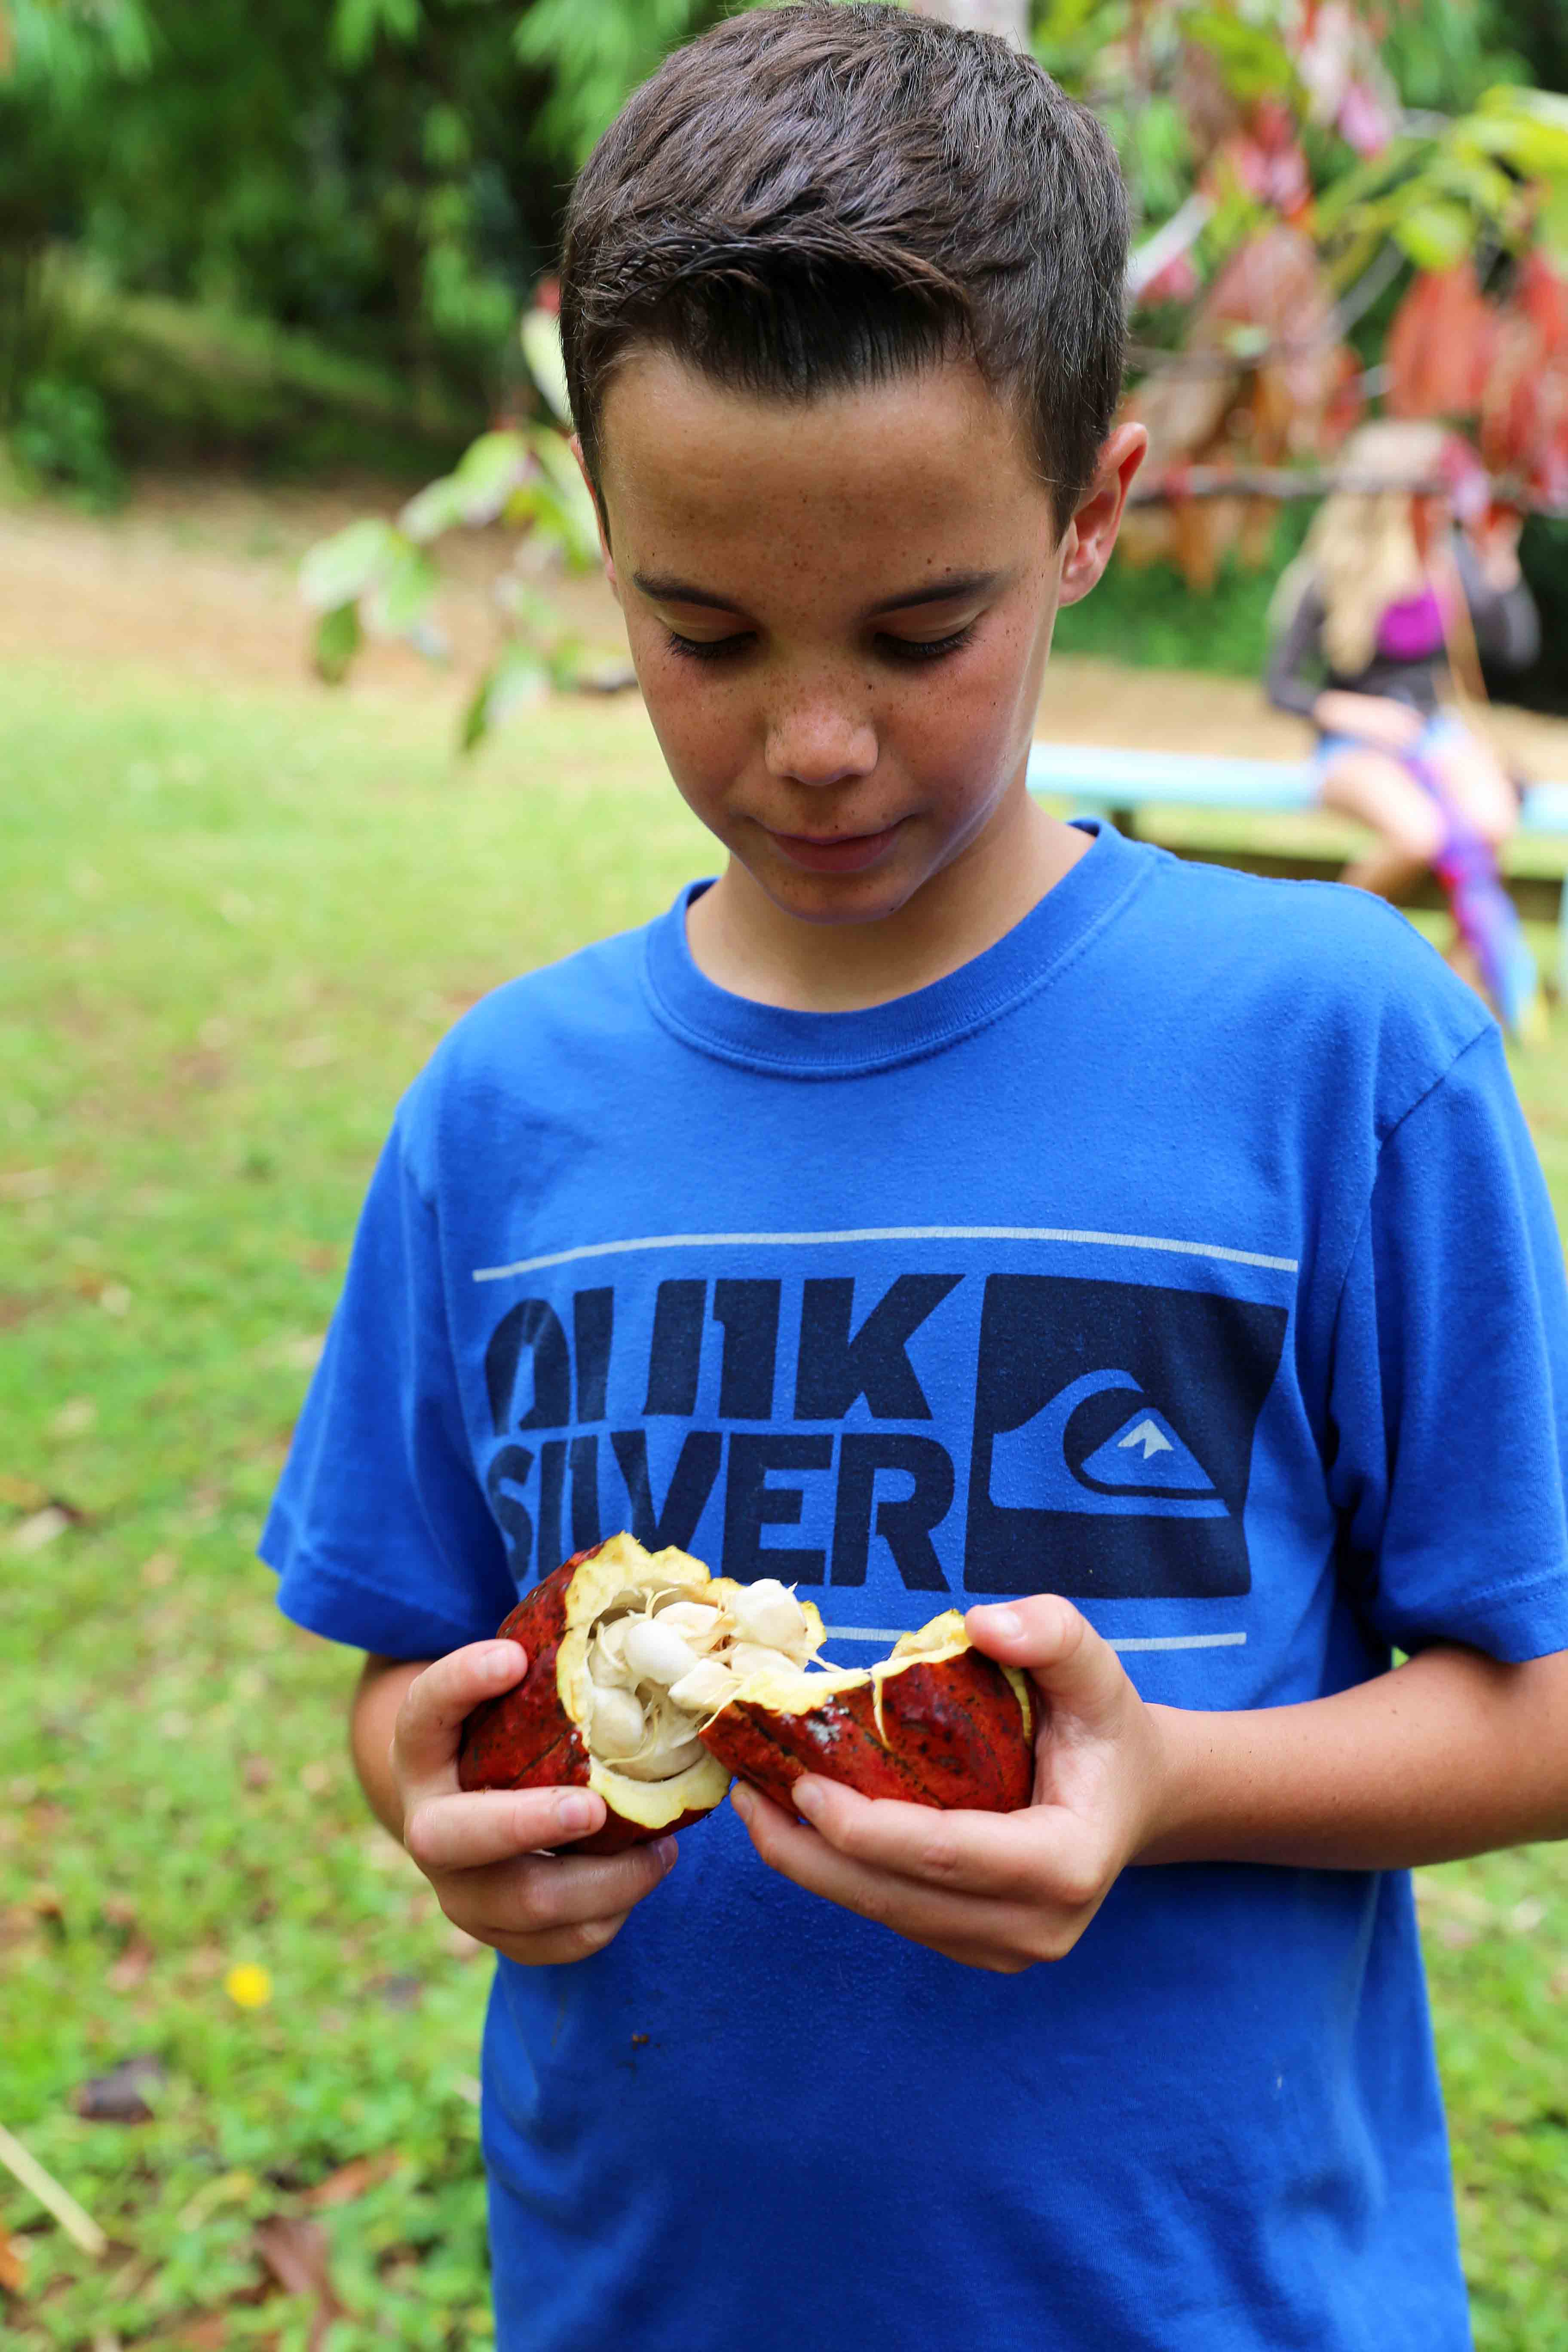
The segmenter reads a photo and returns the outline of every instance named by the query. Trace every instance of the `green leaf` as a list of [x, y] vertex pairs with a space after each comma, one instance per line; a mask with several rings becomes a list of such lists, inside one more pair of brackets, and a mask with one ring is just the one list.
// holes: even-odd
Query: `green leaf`
[[461, 500], [464, 520], [478, 525], [492, 521], [502, 510], [512, 491], [527, 475], [531, 453], [531, 437], [515, 429], [503, 429], [481, 435], [462, 456], [453, 478]]
[[559, 322], [553, 314], [535, 307], [525, 315], [520, 327], [520, 338], [524, 356], [538, 389], [559, 420], [569, 426], [573, 421], [562, 351]]
[[356, 603], [349, 602], [323, 614], [317, 625], [312, 646], [312, 663], [318, 676], [331, 686], [342, 683], [363, 638]]
[[299, 586], [305, 602], [317, 609], [332, 610], [356, 599], [374, 583], [405, 542], [393, 525], [379, 518], [362, 518], [308, 551], [300, 567]]
[[465, 520], [461, 494], [455, 475], [447, 475], [431, 483], [408, 500], [398, 516], [398, 528], [410, 540], [424, 545]]
[[573, 569], [583, 572], [596, 567], [601, 554], [597, 509], [570, 442], [549, 428], [538, 428], [530, 436], [531, 449], [555, 499], [552, 522], [561, 550]]
[[559, 692], [574, 691], [585, 670], [585, 649], [582, 640], [569, 634], [558, 639], [550, 648], [546, 656], [548, 672], [552, 686]]
[[533, 647], [520, 641], [510, 642], [482, 678], [465, 712], [460, 730], [460, 748], [465, 753], [475, 749], [486, 736], [519, 708], [540, 699], [549, 690], [550, 676], [546, 661]]
[[1537, 240], [1543, 250], [1560, 270], [1568, 269], [1568, 186], [1553, 191], [1541, 206], [1536, 224]]
[[426, 110], [422, 130], [422, 144], [426, 162], [437, 171], [463, 171], [472, 159], [472, 138], [468, 120], [459, 109], [448, 103], [437, 101]]
[[1183, 15], [1183, 33], [1214, 56], [1228, 90], [1243, 99], [1287, 95], [1297, 88], [1298, 79], [1293, 61], [1280, 38], [1264, 27], [1210, 9], [1197, 8]]
[[1438, 159], [1429, 176], [1434, 192], [1450, 195], [1479, 213], [1500, 221], [1507, 219], [1516, 208], [1520, 191], [1517, 180], [1490, 159], [1456, 144]]
[[366, 62], [382, 35], [406, 47], [417, 37], [421, 20], [420, 0], [339, 0], [331, 27], [330, 45], [335, 61], [353, 69]]
[[1320, 234], [1325, 234], [1385, 188], [1405, 170], [1428, 142], [1401, 134], [1386, 149], [1339, 176], [1316, 197], [1314, 211]]
[[1390, 224], [1392, 236], [1419, 268], [1438, 273], [1456, 267], [1471, 249], [1475, 237], [1473, 218], [1468, 208], [1456, 203], [1433, 200], [1420, 203], [1395, 216]]
[[390, 635], [409, 635], [426, 619], [439, 580], [435, 563], [424, 548], [405, 544], [377, 583], [369, 599], [366, 616], [370, 625], [379, 633]]

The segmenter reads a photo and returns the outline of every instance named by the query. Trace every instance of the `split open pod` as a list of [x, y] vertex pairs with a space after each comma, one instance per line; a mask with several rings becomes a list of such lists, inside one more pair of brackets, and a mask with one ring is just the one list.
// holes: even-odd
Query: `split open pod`
[[710, 1577], [703, 1564], [674, 1548], [651, 1554], [624, 1533], [570, 1559], [522, 1598], [498, 1630], [526, 1648], [529, 1670], [518, 1687], [479, 1706], [465, 1724], [458, 1773], [464, 1789], [586, 1785], [605, 1798], [609, 1818], [593, 1837], [573, 1842], [573, 1852], [612, 1852], [677, 1830], [714, 1809], [737, 1774], [784, 1805], [802, 1772], [817, 1771], [868, 1794], [938, 1806], [1007, 1811], [1028, 1802], [1033, 1782], [1033, 1709], [1026, 1679], [972, 1648], [956, 1610], [899, 1639], [889, 1656], [867, 1669], [837, 1670], [819, 1664], [823, 1631], [816, 1609], [773, 1579], [746, 1584]]

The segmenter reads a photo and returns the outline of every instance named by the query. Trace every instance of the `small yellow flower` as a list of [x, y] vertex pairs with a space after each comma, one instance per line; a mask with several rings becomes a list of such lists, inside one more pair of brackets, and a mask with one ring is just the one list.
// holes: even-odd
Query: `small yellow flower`
[[272, 1981], [268, 1969], [254, 1963], [240, 1963], [232, 1968], [225, 1977], [225, 1989], [231, 2000], [241, 2008], [255, 2009], [268, 2004], [272, 1995]]

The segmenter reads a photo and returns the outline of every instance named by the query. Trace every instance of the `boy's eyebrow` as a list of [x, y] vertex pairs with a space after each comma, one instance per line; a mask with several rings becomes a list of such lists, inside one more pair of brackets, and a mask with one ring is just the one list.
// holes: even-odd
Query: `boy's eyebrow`
[[642, 594], [656, 603], [684, 604], [729, 613], [738, 613], [742, 609], [729, 600], [672, 576], [646, 574], [639, 572], [632, 574], [633, 583]]
[[920, 587], [879, 602], [870, 609], [877, 614], [911, 609], [929, 604], [952, 602], [973, 594], [987, 593], [1002, 582], [1005, 575], [998, 570], [946, 574]]
[[[868, 609], [871, 614], [914, 609], [926, 604], [951, 602], [972, 594], [987, 593], [1002, 581], [1005, 573], [994, 570], [946, 574], [935, 581], [880, 601]], [[650, 602], [685, 605], [727, 613], [739, 613], [743, 609], [728, 599], [672, 576], [633, 573], [633, 583]]]

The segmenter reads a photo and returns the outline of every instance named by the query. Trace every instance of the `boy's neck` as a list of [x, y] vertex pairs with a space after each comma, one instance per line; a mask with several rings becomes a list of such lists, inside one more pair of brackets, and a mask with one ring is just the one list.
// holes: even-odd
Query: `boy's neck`
[[784, 1009], [825, 1013], [863, 1010], [934, 984], [993, 946], [1018, 923], [1090, 847], [1091, 836], [1047, 815], [1021, 790], [958, 857], [931, 876], [898, 912], [871, 923], [806, 922], [779, 908], [737, 859], [689, 908], [687, 919], [688, 947], [701, 974], [730, 993]]

